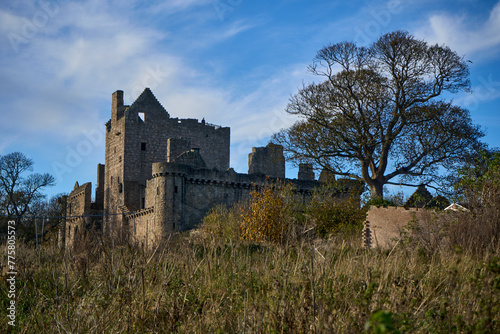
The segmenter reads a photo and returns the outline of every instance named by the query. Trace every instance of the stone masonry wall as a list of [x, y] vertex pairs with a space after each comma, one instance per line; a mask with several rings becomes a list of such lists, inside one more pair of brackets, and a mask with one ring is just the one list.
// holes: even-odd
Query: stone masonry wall
[[[208, 168], [214, 168], [225, 171], [229, 166], [229, 155], [230, 133], [229, 128], [219, 127], [203, 122], [199, 122], [195, 119], [184, 119], [172, 118], [147, 87], [131, 106], [124, 106], [123, 101], [123, 91], [117, 91], [113, 94], [112, 101], [111, 120], [107, 123], [106, 142], [106, 150], [104, 186], [104, 203], [105, 213], [115, 213], [135, 211], [146, 208], [146, 190], [147, 180], [152, 176], [152, 163], [169, 161], [169, 143], [178, 142], [190, 142], [191, 148], [196, 149], [200, 153]], [[105, 221], [105, 231], [110, 231], [123, 225], [122, 221], [120, 216], [108, 216]]]
[[265, 147], [256, 147], [252, 148], [252, 153], [249, 154], [248, 161], [248, 174], [263, 174], [273, 178], [285, 179], [285, 160], [283, 154], [283, 147], [281, 146], [270, 143]]
[[167, 162], [172, 162], [177, 158], [183, 153], [190, 150], [192, 148], [191, 141], [189, 138], [169, 138], [167, 141]]
[[155, 223], [155, 215], [154, 209], [153, 207], [145, 209], [126, 215], [126, 221], [133, 241], [137, 242], [147, 248], [155, 244], [158, 240], [157, 236], [161, 236], [162, 232], [158, 230], [157, 226]]
[[314, 169], [313, 171], [313, 166], [310, 164], [301, 163], [299, 166], [298, 179], [301, 180], [314, 180], [315, 178]]
[[[199, 224], [210, 209], [219, 204], [225, 204], [229, 206], [247, 198], [253, 189], [260, 187], [269, 182], [276, 182], [278, 179], [268, 179], [264, 174], [241, 174], [230, 170], [224, 172], [212, 169], [195, 169], [188, 165], [173, 163], [154, 163], [153, 168], [153, 179], [148, 181], [146, 205], [155, 205], [156, 220], [163, 228], [163, 233], [187, 230], [193, 228]], [[310, 196], [310, 191], [319, 185], [319, 181], [286, 180], [296, 186], [298, 197], [305, 198]], [[159, 225], [158, 230], [162, 229]]]
[[368, 212], [363, 233], [365, 247], [374, 248], [390, 249], [401, 239], [401, 235], [405, 230], [407, 224], [416, 218], [421, 219], [429, 214], [429, 210], [412, 208], [408, 209], [401, 207], [381, 207], [379, 208], [372, 206]]
[[77, 182], [74, 188], [67, 198], [66, 211], [65, 215], [67, 216], [65, 224], [65, 241], [67, 245], [72, 246], [79, 233], [82, 233], [90, 222], [90, 217], [77, 217], [87, 215], [90, 213], [91, 205], [91, 182], [79, 186]]

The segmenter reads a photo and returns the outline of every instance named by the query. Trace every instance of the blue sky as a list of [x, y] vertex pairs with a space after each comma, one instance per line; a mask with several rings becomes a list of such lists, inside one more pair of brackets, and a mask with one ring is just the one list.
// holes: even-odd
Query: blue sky
[[[0, 3], [0, 113], [0, 155], [20, 150], [33, 159], [36, 172], [48, 172], [57, 177], [57, 185], [46, 192], [52, 194], [71, 191], [75, 181], [96, 183], [96, 164], [104, 162], [104, 123], [109, 119], [112, 92], [123, 89], [126, 105], [131, 103], [148, 86], [173, 117], [205, 119], [209, 122], [231, 127], [231, 165], [237, 172], [247, 172], [247, 159], [252, 147], [265, 145], [273, 133], [292, 124], [295, 119], [284, 112], [288, 99], [302, 84], [315, 80], [306, 69], [319, 49], [328, 44], [348, 40], [365, 46], [384, 33], [402, 29], [431, 43], [446, 44], [469, 60], [473, 93], [453, 96], [454, 102], [470, 110], [474, 121], [486, 130], [485, 142], [494, 147], [500, 146], [500, 2], [471, 0], [435, 1], [424, 0], [356, 1], [288, 0], [278, 1], [222, 0], [171, 0], [151, 1], [129, 0], [47, 0], [37, 1], [16, 0]], [[287, 177], [296, 177], [296, 171], [287, 169]]]

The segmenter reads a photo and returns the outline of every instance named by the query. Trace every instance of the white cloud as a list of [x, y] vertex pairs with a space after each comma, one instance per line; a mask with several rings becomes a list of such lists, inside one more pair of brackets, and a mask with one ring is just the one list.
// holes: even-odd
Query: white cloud
[[[23, 140], [33, 143], [42, 142], [48, 136], [72, 147], [82, 140], [83, 133], [103, 126], [102, 118], [109, 117], [109, 109], [97, 110], [101, 104], [108, 106], [112, 91], [120, 89], [125, 91], [125, 103], [132, 103], [145, 87], [150, 87], [173, 117], [188, 118], [205, 118], [210, 122], [232, 127], [232, 142], [245, 142], [244, 157], [258, 141], [278, 130], [275, 113], [282, 110], [290, 93], [290, 77], [266, 80], [253, 92], [235, 100], [234, 95], [240, 96], [242, 92], [234, 92], [231, 87], [222, 86], [206, 73], [201, 72], [173, 49], [165, 47], [176, 36], [168, 36], [169, 32], [134, 22], [129, 16], [124, 16], [120, 9], [113, 11], [110, 5], [97, 6], [97, 0], [89, 0], [84, 2], [69, 2], [61, 5], [56, 16], [24, 45], [18, 56], [10, 60], [10, 69], [4, 67], [2, 71], [10, 85], [15, 85], [18, 93], [28, 86], [24, 93], [28, 98], [15, 97], [15, 110], [9, 126], [17, 127]], [[254, 24], [239, 20], [209, 29], [198, 40], [198, 44], [189, 48], [205, 48], [234, 37], [254, 27]], [[170, 2], [161, 10], [183, 10], [207, 1], [193, 0], [188, 3]], [[123, 5], [129, 7], [135, 5], [129, 2]], [[19, 16], [10, 19], [19, 22]], [[276, 125], [270, 130], [270, 122]], [[165, 36], [170, 37], [166, 45]], [[242, 121], [242, 114], [248, 121]]]
[[20, 17], [18, 16], [3, 10], [0, 10], [0, 31], [4, 34], [20, 28], [22, 25], [22, 21]]
[[459, 16], [455, 16], [448, 14], [436, 14], [429, 17], [426, 26], [421, 28], [417, 31], [417, 35], [424, 36], [429, 43], [444, 43], [461, 54], [481, 56], [496, 54], [500, 45], [500, 1], [492, 9], [486, 22], [471, 22], [471, 18], [463, 15]]
[[151, 12], [164, 12], [168, 14], [172, 14], [189, 9], [196, 6], [207, 5], [211, 4], [214, 0], [172, 0], [168, 1], [161, 1], [151, 5]]

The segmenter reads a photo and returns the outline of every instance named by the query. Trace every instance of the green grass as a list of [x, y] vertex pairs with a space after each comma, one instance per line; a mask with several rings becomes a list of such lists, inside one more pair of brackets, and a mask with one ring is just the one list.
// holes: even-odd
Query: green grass
[[[103, 240], [90, 243], [75, 252], [64, 253], [52, 246], [45, 246], [41, 252], [18, 242], [17, 257], [17, 325], [12, 332], [19, 333], [158, 333], [169, 332], [196, 333], [362, 333], [494, 333], [500, 331], [500, 260], [498, 252], [487, 252], [480, 256], [468, 251], [430, 253], [403, 245], [389, 251], [360, 249], [358, 239], [302, 241], [285, 245], [250, 244], [241, 242], [212, 242], [199, 236], [184, 234], [168, 238], [156, 249], [144, 250], [131, 244], [112, 248]], [[6, 282], [3, 278], [0, 299], [2, 318], [1, 333], [10, 330], [4, 315], [8, 303]]]

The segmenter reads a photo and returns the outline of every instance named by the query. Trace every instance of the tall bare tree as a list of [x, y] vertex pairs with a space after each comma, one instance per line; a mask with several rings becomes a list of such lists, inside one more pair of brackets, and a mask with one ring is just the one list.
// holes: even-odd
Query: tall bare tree
[[387, 184], [398, 184], [416, 186], [422, 183], [428, 184], [439, 175], [440, 167], [449, 167], [466, 152], [480, 145], [479, 139], [484, 135], [478, 126], [472, 123], [469, 112], [444, 99], [444, 94], [470, 90], [469, 69], [465, 60], [447, 47], [428, 44], [403, 31], [396, 31], [384, 35], [368, 47], [359, 47], [355, 43], [345, 42], [325, 47], [318, 52], [309, 70], [312, 74], [322, 78], [322, 82], [305, 85], [291, 98], [286, 110], [289, 114], [297, 115], [301, 118], [292, 126], [274, 135], [272, 141], [284, 146], [288, 159], [297, 162], [309, 162], [329, 170], [338, 175], [364, 181], [370, 190], [371, 196], [383, 196], [383, 187]]
[[0, 210], [10, 216], [15, 216], [19, 217], [24, 215], [29, 210], [30, 206], [38, 200], [44, 197], [42, 191], [45, 187], [52, 186], [56, 183], [53, 176], [47, 173], [43, 174], [33, 173], [26, 175], [25, 174], [33, 170], [33, 161], [22, 153], [18, 152], [14, 152], [0, 157]]

